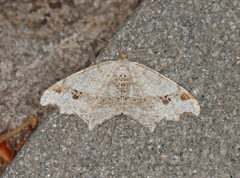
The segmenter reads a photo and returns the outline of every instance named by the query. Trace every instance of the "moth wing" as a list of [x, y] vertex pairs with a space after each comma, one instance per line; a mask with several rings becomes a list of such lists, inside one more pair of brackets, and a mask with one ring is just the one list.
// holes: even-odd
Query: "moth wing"
[[76, 114], [83, 118], [88, 125], [91, 131], [96, 125], [100, 124], [106, 120], [112, 118], [113, 116], [121, 114], [121, 105], [117, 99], [117, 89], [113, 81], [116, 68], [116, 61], [107, 61], [90, 67], [80, 71], [58, 82], [46, 90], [43, 94], [40, 102], [42, 106], [50, 105], [57, 106], [59, 109], [61, 114], [65, 113], [68, 114]]
[[134, 62], [130, 62], [130, 77], [131, 81], [129, 87], [129, 96], [124, 105], [123, 113], [135, 119], [145, 126], [149, 128], [151, 132], [153, 132], [158, 122], [165, 118], [168, 120], [179, 120], [183, 114], [191, 114], [197, 116], [200, 112], [200, 107], [196, 99], [187, 91], [174, 82], [152, 69], [142, 64]]

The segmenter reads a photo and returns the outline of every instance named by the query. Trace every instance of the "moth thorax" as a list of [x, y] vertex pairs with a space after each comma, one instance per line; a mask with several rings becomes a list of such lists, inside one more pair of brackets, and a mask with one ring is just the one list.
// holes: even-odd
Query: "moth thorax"
[[117, 84], [118, 94], [119, 98], [126, 99], [128, 93], [129, 81], [129, 72], [127, 68], [125, 67], [120, 67], [119, 71], [117, 73]]

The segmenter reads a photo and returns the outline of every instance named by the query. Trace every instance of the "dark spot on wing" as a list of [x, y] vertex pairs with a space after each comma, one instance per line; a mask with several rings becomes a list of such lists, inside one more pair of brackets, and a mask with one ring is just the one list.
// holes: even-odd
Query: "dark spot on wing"
[[76, 94], [71, 97], [74, 99], [76, 100], [80, 97]]
[[162, 99], [163, 104], [165, 105], [169, 104], [169, 103], [168, 99]]
[[73, 99], [77, 100], [79, 97], [78, 90], [75, 89], [71, 91], [72, 97]]
[[159, 95], [159, 99], [161, 99], [164, 105], [170, 104], [169, 103], [171, 100], [168, 95], [163, 96], [165, 97], [160, 97]]

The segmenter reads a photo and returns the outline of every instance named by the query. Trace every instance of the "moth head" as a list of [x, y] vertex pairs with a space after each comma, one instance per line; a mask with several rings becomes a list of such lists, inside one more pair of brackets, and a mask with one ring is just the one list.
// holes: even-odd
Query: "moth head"
[[127, 55], [123, 53], [122, 52], [119, 56], [119, 58], [127, 59]]

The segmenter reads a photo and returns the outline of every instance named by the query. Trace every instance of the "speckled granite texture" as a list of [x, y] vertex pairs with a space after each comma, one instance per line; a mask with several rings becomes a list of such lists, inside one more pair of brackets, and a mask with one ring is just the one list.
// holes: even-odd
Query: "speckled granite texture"
[[[240, 24], [240, 6], [238, 1], [176, 1], [160, 0], [150, 1], [146, 0], [142, 3], [131, 17], [115, 34], [110, 43], [125, 52], [134, 49], [147, 48], [159, 46], [165, 49], [152, 50], [131, 54], [129, 58], [142, 58], [153, 57], [151, 60], [141, 62], [171, 79], [190, 92], [198, 101], [201, 107], [201, 113], [199, 117], [185, 116], [178, 122], [164, 120], [158, 124], [154, 133], [150, 133], [148, 129], [137, 122], [126, 116], [115, 117], [99, 126], [91, 132], [81, 118], [76, 116], [60, 115], [57, 110], [53, 111], [34, 133], [1, 177], [113, 177], [212, 177], [235, 178], [240, 177], [240, 108], [240, 34], [239, 30]], [[106, 46], [95, 62], [116, 58], [116, 51]]]

